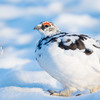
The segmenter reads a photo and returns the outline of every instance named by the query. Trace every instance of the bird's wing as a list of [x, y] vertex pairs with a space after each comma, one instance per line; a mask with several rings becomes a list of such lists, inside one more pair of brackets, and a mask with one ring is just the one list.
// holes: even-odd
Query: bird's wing
[[99, 41], [95, 41], [95, 40], [86, 35], [80, 34], [70, 34], [66, 33], [62, 32], [64, 33], [57, 34], [50, 37], [46, 37], [40, 40], [38, 46], [37, 46], [39, 50], [40, 48], [41, 50], [42, 46], [47, 45], [50, 43], [52, 43], [56, 42], [57, 43], [59, 48], [66, 50], [75, 50], [79, 49], [80, 51], [83, 50], [85, 51], [83, 52], [87, 55], [89, 55], [93, 53], [93, 48], [97, 48], [100, 49], [100, 42]]
[[[86, 36], [88, 35], [79, 34], [81, 35], [77, 34], [67, 34], [61, 37], [60, 35], [60, 40], [62, 41], [58, 42], [58, 46], [63, 49], [68, 50], [77, 50], [77, 49], [81, 51], [81, 50], [84, 50], [84, 52], [86, 55], [89, 55], [93, 53], [92, 49], [90, 48], [93, 46], [89, 47], [91, 46], [88, 46], [92, 44], [89, 44], [89, 41], [90, 37]], [[87, 44], [88, 44], [87, 46], [86, 44]], [[88, 43], [86, 43], [86, 42], [87, 42]], [[83, 51], [82, 51], [82, 52], [83, 52]]]
[[39, 50], [40, 48], [41, 50], [42, 46], [47, 45], [50, 43], [52, 43], [56, 42], [57, 43], [59, 48], [66, 50], [74, 50], [79, 49], [80, 50], [84, 50], [84, 53], [87, 55], [89, 55], [93, 53], [91, 49], [86, 47], [85, 41], [86, 41], [91, 38], [86, 35], [81, 34], [79, 35], [80, 34], [75, 34], [61, 33], [62, 34], [57, 34], [50, 37], [46, 37], [40, 40], [38, 46], [37, 46]]
[[[66, 51], [68, 50], [72, 50], [78, 52], [75, 50], [79, 50], [77, 51], [84, 53], [87, 57], [88, 61], [89, 60], [91, 64], [91, 68], [96, 71], [99, 72], [100, 72], [100, 60], [99, 60], [100, 58], [100, 42], [95, 40], [91, 38], [86, 35], [79, 34], [81, 35], [75, 34], [61, 33], [62, 34], [58, 34], [50, 37], [46, 37], [40, 40], [38, 46], [37, 45], [38, 49], [40, 49], [45, 46], [49, 46], [49, 44], [51, 44], [56, 43], [59, 49], [60, 47], [61, 49]], [[97, 65], [94, 64], [95, 63], [94, 58], [95, 60], [94, 56], [94, 54], [97, 60], [95, 61], [99, 64]], [[93, 61], [93, 67], [92, 65], [91, 61], [92, 62]], [[93, 59], [91, 60], [88, 59]], [[99, 61], [97, 61], [98, 59]]]
[[86, 38], [87, 39], [86, 37], [81, 35], [77, 35], [73, 34], [74, 35], [67, 35], [69, 34], [66, 35], [62, 37], [60, 42], [59, 43], [59, 47], [60, 47], [66, 50], [70, 50], [68, 49], [74, 50], [79, 49], [80, 50], [85, 49], [85, 46], [83, 42]]
[[[86, 54], [88, 58], [88, 59], [92, 59], [88, 61], [92, 62], [91, 63], [91, 65], [90, 65], [93, 70], [100, 73], [100, 41], [97, 41], [91, 38], [86, 35], [82, 35], [82, 34], [79, 35], [75, 34], [71, 34], [73, 35], [66, 34], [65, 36], [61, 37], [60, 42], [58, 42], [58, 46], [63, 49], [68, 50], [77, 50], [77, 49], [81, 52]], [[88, 56], [91, 55], [93, 56]]]

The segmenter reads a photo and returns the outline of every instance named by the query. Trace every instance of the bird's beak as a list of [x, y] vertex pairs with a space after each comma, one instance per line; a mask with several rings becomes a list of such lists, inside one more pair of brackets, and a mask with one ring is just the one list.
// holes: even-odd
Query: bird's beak
[[34, 27], [34, 30], [38, 30], [41, 29], [41, 25], [36, 25], [38, 26]]

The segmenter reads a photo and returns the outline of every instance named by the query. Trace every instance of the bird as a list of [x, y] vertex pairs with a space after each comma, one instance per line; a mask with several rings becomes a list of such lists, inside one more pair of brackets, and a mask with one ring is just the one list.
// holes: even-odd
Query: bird
[[54, 23], [47, 21], [43, 21], [35, 27], [33, 28], [36, 30], [38, 30], [41, 35], [41, 37], [37, 44], [35, 51], [36, 60], [40, 66], [41, 67], [51, 76], [61, 83], [64, 89], [62, 91], [56, 92], [58, 91], [49, 90], [50, 94], [54, 96], [64, 96], [68, 97], [71, 96], [72, 93], [77, 91], [78, 90], [82, 91], [86, 89], [89, 89], [91, 94], [98, 91], [100, 87], [100, 41], [90, 37], [90, 36], [83, 34], [72, 33], [62, 32]]

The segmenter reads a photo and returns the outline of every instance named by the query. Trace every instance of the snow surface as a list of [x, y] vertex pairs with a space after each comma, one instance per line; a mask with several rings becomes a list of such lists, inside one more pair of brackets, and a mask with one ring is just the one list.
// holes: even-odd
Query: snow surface
[[[100, 91], [99, 91], [96, 93], [90, 94], [88, 90], [82, 91], [83, 95], [79, 96], [75, 96], [76, 93], [73, 93], [71, 97], [65, 97], [51, 96], [48, 91], [50, 89], [55, 90], [53, 91], [58, 91], [63, 89], [62, 85], [56, 80], [53, 78], [47, 73], [42, 69], [39, 66], [35, 60], [34, 58], [33, 60], [33, 66], [21, 66], [21, 67], [17, 65], [18, 66], [12, 67], [14, 66], [7, 67], [4, 67], [1, 61], [0, 63], [0, 100], [100, 100]], [[6, 61], [5, 58], [7, 58], [7, 55], [3, 54], [5, 56], [0, 55], [0, 60], [4, 59]], [[17, 55], [10, 56], [10, 54], [9, 53], [8, 57], [12, 57], [12, 62], [13, 60], [13, 58]], [[4, 63], [5, 66], [7, 65], [7, 62]], [[77, 91], [77, 93], [82, 93], [79, 91]], [[12, 52], [11, 52], [12, 54], [14, 53]], [[17, 61], [19, 61], [18, 59]]]
[[[50, 95], [47, 90], [52, 89], [58, 91], [63, 89], [63, 88], [60, 83], [53, 78], [40, 68], [36, 69], [38, 70], [34, 69], [31, 72], [30, 69], [29, 65], [26, 71], [26, 68], [20, 69], [13, 68], [7, 69], [2, 69], [1, 67], [0, 72], [0, 100], [100, 100], [100, 91], [96, 93], [90, 94], [86, 91], [83, 93], [86, 95], [78, 96], [77, 97], [73, 95], [72, 97], [60, 97], [50, 96]], [[34, 65], [33, 67], [35, 67]]]
[[48, 92], [47, 91], [48, 89], [52, 89], [57, 90], [62, 89], [61, 85], [54, 79], [50, 76], [44, 71], [23, 71], [7, 70], [2, 70], [0, 73], [0, 100], [100, 100], [100, 91], [96, 93], [83, 95], [78, 97], [73, 96], [71, 97], [60, 97], [50, 96]]
[[1, 45], [0, 47], [0, 55], [4, 54], [3, 53], [3, 50]]

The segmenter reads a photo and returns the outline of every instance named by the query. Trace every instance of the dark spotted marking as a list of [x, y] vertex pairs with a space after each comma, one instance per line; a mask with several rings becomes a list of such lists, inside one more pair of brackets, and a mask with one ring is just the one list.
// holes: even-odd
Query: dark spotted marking
[[56, 42], [57, 41], [57, 37], [54, 37], [52, 38], [43, 45], [45, 45], [49, 43], [50, 42]]
[[78, 94], [75, 96], [79, 96], [83, 94]]
[[58, 45], [60, 48], [67, 50], [72, 49], [70, 50], [75, 50], [77, 47], [77, 45], [73, 43], [72, 44], [68, 46], [64, 45], [64, 42], [61, 41]]
[[[56, 42], [57, 38], [62, 37], [63, 37], [69, 33], [61, 32], [63, 33], [57, 34], [56, 34], [50, 37], [48, 36], [44, 38], [43, 37], [40, 41], [39, 39], [38, 46], [37, 44], [38, 49], [41, 49], [43, 44], [43, 41], [45, 41], [45, 45], [49, 43], [50, 42]], [[55, 37], [56, 36], [58, 37]]]
[[94, 52], [88, 49], [85, 49], [84, 53], [87, 55], [89, 55], [93, 53]]
[[79, 34], [79, 38], [82, 40], [87, 40], [87, 38], [91, 38], [86, 35], [81, 34], [80, 36]]
[[48, 35], [47, 37], [43, 38], [40, 40], [39, 41], [37, 46], [39, 50], [40, 48], [41, 50], [42, 44], [43, 41], [48, 41], [46, 40], [50, 38], [49, 37]]
[[63, 49], [67, 50], [71, 49], [69, 50], [77, 50], [75, 49], [84, 50], [82, 49], [86, 50], [83, 52], [87, 55], [89, 55], [93, 53], [94, 52], [88, 49], [87, 50], [83, 41], [87, 40], [87, 38], [91, 38], [86, 35], [80, 34], [82, 35], [71, 34], [71, 35], [67, 33], [63, 32], [59, 34], [56, 34], [50, 37], [48, 36], [44, 38], [42, 38], [39, 42], [37, 47], [39, 48], [37, 49], [41, 49], [43, 45], [47, 45], [48, 43], [57, 42], [57, 39], [61, 37], [67, 36], [71, 37], [69, 36], [77, 36], [80, 38], [74, 42], [76, 43], [72, 43], [68, 46], [63, 43], [67, 43], [71, 41], [72, 40], [68, 39], [65, 41], [64, 41], [60, 40], [62, 41], [58, 43], [58, 46]]
[[75, 44], [76, 44], [78, 49], [80, 50], [85, 49], [85, 46], [81, 39], [77, 40], [76, 40]]
[[79, 38], [79, 39], [83, 40], [87, 40], [87, 38], [91, 38], [86, 35], [80, 34], [81, 35], [73, 34], [71, 35], [66, 35], [69, 36], [78, 36]]
[[97, 46], [93, 44], [93, 46], [99, 49], [100, 49], [100, 47]]
[[72, 43], [68, 46], [64, 45], [64, 42], [62, 40], [58, 45], [59, 47], [66, 50], [72, 49], [70, 50], [76, 50], [78, 48], [80, 50], [85, 49], [85, 46], [83, 42], [79, 39], [78, 41], [77, 39], [75, 43]]
[[69, 38], [67, 41], [64, 41], [67, 43], [71, 41]]
[[41, 46], [42, 44], [40, 40], [38, 46], [37, 44], [38, 49], [41, 49]]
[[[57, 38], [59, 38], [59, 37], [63, 37], [69, 33], [63, 32], [59, 34], [56, 34], [50, 37], [48, 36], [47, 37], [43, 38], [41, 40], [39, 40], [37, 47], [38, 47], [38, 49], [41, 49], [41, 48], [43, 41], [45, 41], [45, 44], [49, 43], [50, 42], [52, 41], [53, 42], [53, 40], [56, 41]], [[48, 41], [48, 40], [50, 40]], [[55, 37], [56, 36], [56, 37]], [[53, 38], [53, 39], [52, 38]], [[56, 38], [56, 39], [55, 38]]]
[[[78, 39], [75, 44], [71, 44], [69, 48], [68, 45], [66, 48], [64, 45], [64, 43], [61, 47], [62, 42], [60, 43], [60, 47], [63, 48], [64, 48], [67, 50], [70, 49], [75, 50], [77, 48], [81, 50], [85, 48], [84, 43], [83, 44], [82, 40], [86, 40], [88, 36], [86, 35], [81, 35], [83, 34], [79, 35], [73, 34], [74, 35], [70, 35], [67, 33], [63, 32], [59, 34], [56, 34], [50, 37], [48, 36], [40, 40], [38, 44], [38, 49], [42, 49], [41, 48], [43, 44], [43, 41], [45, 41], [45, 44], [44, 45], [48, 44], [50, 42], [56, 42], [59, 37], [70, 36], [78, 36], [79, 37], [79, 41]], [[69, 39], [65, 42], [69, 42], [70, 40]], [[56, 36], [56, 37], [55, 38], [55, 36]], [[67, 49], [67, 48], [68, 48], [69, 49]], [[63, 47], [63, 46], [64, 46], [64, 47]]]
[[70, 49], [72, 50], [76, 50], [77, 49], [77, 45], [73, 43], [70, 45]]

